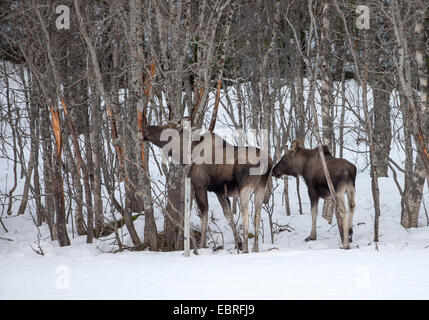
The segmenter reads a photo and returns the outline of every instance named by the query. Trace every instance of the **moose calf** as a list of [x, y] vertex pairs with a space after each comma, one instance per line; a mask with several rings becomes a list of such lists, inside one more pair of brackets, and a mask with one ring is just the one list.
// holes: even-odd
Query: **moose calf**
[[[325, 175], [323, 170], [322, 163], [318, 149], [306, 149], [302, 140], [294, 140], [290, 149], [274, 167], [272, 173], [274, 177], [278, 178], [283, 175], [302, 176], [308, 188], [308, 192], [311, 203], [312, 223], [311, 235], [305, 241], [316, 240], [317, 235], [316, 230], [317, 210], [319, 198], [328, 199], [331, 195]], [[340, 215], [343, 222], [343, 248], [347, 250], [352, 239], [353, 216], [355, 207], [355, 189], [356, 167], [351, 163], [344, 159], [334, 158], [331, 154], [327, 146], [323, 146], [324, 155], [329, 173], [335, 190], [338, 196]], [[349, 210], [346, 209], [344, 198], [346, 192], [349, 204]]]

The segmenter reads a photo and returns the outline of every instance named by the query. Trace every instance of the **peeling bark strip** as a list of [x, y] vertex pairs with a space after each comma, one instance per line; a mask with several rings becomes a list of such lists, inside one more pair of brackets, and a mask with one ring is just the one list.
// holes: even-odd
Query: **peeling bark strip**
[[66, 246], [70, 245], [70, 241], [67, 233], [65, 217], [65, 199], [63, 187], [63, 182], [61, 172], [62, 139], [61, 132], [59, 116], [59, 112], [54, 110], [53, 106], [50, 104], [50, 110], [52, 117], [52, 127], [54, 135], [56, 142], [56, 155], [55, 163], [53, 169], [53, 177], [52, 182], [56, 215], [56, 224], [59, 242], [60, 246]]
[[[420, 148], [420, 155], [424, 163], [429, 165], [429, 155], [424, 139], [423, 131], [421, 126], [421, 122], [418, 117], [418, 116], [414, 114], [416, 113], [412, 106], [410, 100], [408, 100], [409, 110], [411, 117], [414, 121], [414, 124], [417, 124], [417, 131], [416, 131], [414, 136], [418, 143], [417, 144]], [[427, 165], [426, 170], [426, 177], [429, 173], [429, 168]]]
[[147, 81], [146, 83], [146, 87], [144, 92], [147, 99], [145, 103], [144, 110], [143, 115], [144, 113], [144, 119], [147, 120], [147, 108], [150, 96], [151, 91], [153, 86], [152, 81], [156, 71], [154, 60], [153, 59], [151, 64], [150, 71], [150, 76]]
[[59, 116], [59, 112], [54, 110], [52, 105], [50, 105], [50, 110], [52, 117], [52, 125], [54, 136], [55, 136], [56, 144], [57, 158], [60, 159], [62, 151], [62, 139], [60, 125]]
[[216, 122], [218, 110], [218, 108], [220, 100], [221, 81], [219, 78], [218, 82], [216, 96], [215, 101], [214, 108], [211, 121], [209, 128], [209, 132], [213, 132]]
[[[119, 146], [118, 141], [118, 137], [117, 130], [116, 121], [114, 117], [112, 109], [109, 107], [107, 107], [107, 110], [111, 126], [111, 135], [118, 159], [121, 171], [123, 167], [123, 151], [121, 147]], [[125, 175], [124, 179], [127, 181], [127, 177]]]
[[[146, 87], [144, 93], [146, 97], [146, 99], [144, 107], [142, 111], [140, 111], [137, 107], [138, 123], [139, 129], [142, 135], [142, 136], [144, 140], [144, 127], [147, 123], [147, 108], [150, 98], [150, 94], [153, 86], [152, 84], [152, 80], [155, 74], [156, 69], [155, 68], [155, 64], [153, 59], [151, 64], [150, 71], [150, 77], [147, 79], [146, 83]], [[143, 168], [145, 170], [147, 170], [146, 166], [145, 155], [144, 147], [144, 143], [142, 143], [141, 148], [141, 156]]]
[[421, 134], [421, 129], [420, 127], [420, 131], [418, 135], [418, 139], [420, 143], [423, 150], [423, 152], [428, 160], [429, 158], [429, 154], [425, 146], [422, 133]]
[[198, 112], [199, 105], [202, 98], [204, 94], [204, 87], [201, 87], [198, 94], [198, 90], [196, 89], [195, 93], [196, 101], [193, 109], [191, 112], [191, 125], [194, 125], [194, 122], [195, 116]]

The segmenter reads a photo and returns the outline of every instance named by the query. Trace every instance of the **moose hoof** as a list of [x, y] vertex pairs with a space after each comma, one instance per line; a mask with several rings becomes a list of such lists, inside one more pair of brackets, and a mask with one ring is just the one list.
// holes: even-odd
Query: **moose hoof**
[[354, 229], [349, 229], [349, 242], [351, 243], [352, 242], [353, 230]]
[[308, 236], [305, 240], [305, 242], [312, 241], [316, 240], [316, 236], [313, 236], [312, 235]]
[[237, 244], [236, 242], [235, 249], [242, 250], [243, 246], [243, 244], [240, 240]]

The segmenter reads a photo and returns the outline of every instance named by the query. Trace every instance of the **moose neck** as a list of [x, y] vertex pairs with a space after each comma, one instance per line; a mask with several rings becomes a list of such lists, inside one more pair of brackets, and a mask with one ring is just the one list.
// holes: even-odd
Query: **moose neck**
[[305, 162], [308, 161], [307, 156], [306, 158], [307, 153], [307, 149], [301, 148], [301, 149], [297, 151], [297, 157], [295, 158], [293, 167], [294, 169], [294, 173], [298, 176], [302, 176], [303, 174], [303, 170]]

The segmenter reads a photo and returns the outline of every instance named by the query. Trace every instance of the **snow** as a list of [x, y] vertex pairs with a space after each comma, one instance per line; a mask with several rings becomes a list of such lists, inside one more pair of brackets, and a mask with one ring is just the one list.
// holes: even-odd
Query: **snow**
[[[311, 251], [291, 250], [244, 255], [234, 255], [224, 252], [213, 254], [204, 251], [198, 256], [186, 258], [179, 253], [125, 253], [118, 255], [107, 254], [95, 255], [76, 254], [47, 257], [10, 258], [0, 264], [2, 288], [0, 294], [1, 299], [160, 299], [348, 299], [403, 299], [427, 299], [429, 286], [428, 276], [429, 270], [429, 259], [420, 259], [428, 253], [424, 250], [409, 250], [405, 259], [403, 251], [378, 252], [374, 250], [365, 251], [328, 249]], [[66, 282], [60, 283], [63, 275], [70, 277]]]
[[[370, 194], [366, 187], [369, 181], [367, 175], [359, 175], [357, 182], [357, 207], [354, 223], [354, 241], [350, 250], [341, 250], [336, 224], [329, 225], [325, 219], [318, 217], [318, 240], [311, 242], [303, 241], [310, 231], [311, 221], [306, 193], [302, 192], [304, 214], [300, 216], [293, 201], [292, 216], [286, 216], [281, 201], [277, 199], [275, 221], [282, 225], [288, 225], [288, 230], [275, 235], [275, 243], [270, 245], [267, 215], [262, 216], [265, 222], [264, 239], [260, 253], [237, 254], [233, 247], [232, 235], [213, 196], [210, 202], [226, 239], [225, 250], [204, 249], [188, 258], [184, 257], [183, 252], [135, 252], [109, 253], [110, 243], [105, 240], [96, 240], [94, 244], [85, 244], [85, 237], [73, 237], [71, 246], [60, 248], [57, 242], [49, 241], [49, 232], [46, 226], [39, 228], [43, 239], [39, 242], [45, 256], [37, 255], [29, 246], [37, 250], [37, 230], [29, 215], [7, 217], [3, 219], [9, 230], [8, 234], [1, 230], [0, 236], [14, 241], [0, 240], [0, 299], [429, 299], [429, 226], [406, 230], [399, 225], [398, 196], [392, 183], [381, 183], [383, 211], [380, 223], [380, 242], [376, 245], [372, 242], [373, 215], [371, 211]], [[140, 217], [136, 222], [137, 231], [142, 235], [145, 219]], [[281, 196], [280, 192], [278, 187], [275, 196]]]
[[200, 255], [186, 258], [180, 252], [170, 253], [130, 252], [118, 254], [97, 254], [90, 245], [83, 244], [75, 245], [44, 257], [25, 255], [10, 256], [0, 261], [0, 298], [5, 299], [206, 299], [385, 299], [427, 299], [429, 295], [429, 262], [427, 249], [391, 250], [380, 248], [378, 252], [373, 246], [363, 249], [346, 250], [332, 249], [305, 250], [283, 249], [245, 255], [231, 254], [225, 251], [211, 254], [210, 249], [201, 250]]

